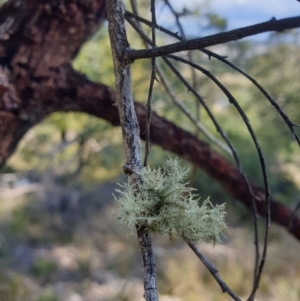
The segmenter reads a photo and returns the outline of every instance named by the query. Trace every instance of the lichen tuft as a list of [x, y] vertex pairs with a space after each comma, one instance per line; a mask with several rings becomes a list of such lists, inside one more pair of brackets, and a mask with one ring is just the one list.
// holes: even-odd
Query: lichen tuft
[[155, 234], [167, 234], [170, 238], [177, 237], [181, 237], [191, 242], [195, 242], [203, 241], [217, 243], [220, 239], [220, 235], [226, 227], [224, 220], [225, 216], [225, 204], [213, 206], [208, 197], [204, 202], [200, 203], [200, 197], [194, 193], [195, 189], [188, 187], [185, 181], [188, 171], [180, 165], [180, 160], [169, 158], [161, 168], [153, 169], [146, 167], [140, 173], [141, 181], [132, 188], [129, 183], [119, 184], [122, 189], [117, 189], [119, 196], [115, 198], [117, 205], [117, 209], [115, 213], [115, 218], [119, 220], [122, 225], [133, 232], [136, 226], [144, 226], [151, 232]]

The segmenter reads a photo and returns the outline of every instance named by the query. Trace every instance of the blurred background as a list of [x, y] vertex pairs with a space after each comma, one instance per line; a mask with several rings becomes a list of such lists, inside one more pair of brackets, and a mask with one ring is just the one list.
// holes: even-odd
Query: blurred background
[[[126, 180], [122, 173], [124, 159], [120, 127], [113, 127], [107, 122], [87, 115], [75, 113], [55, 113], [28, 132], [0, 175], [0, 301], [84, 301], [143, 300], [142, 265], [136, 237], [125, 232], [112, 217], [115, 205], [112, 196], [119, 183]], [[299, 200], [300, 180], [300, 158], [297, 143], [292, 140], [289, 130], [275, 110], [248, 80], [219, 62], [199, 52], [194, 52], [194, 60], [212, 72], [233, 94], [246, 112], [261, 144], [268, 166], [272, 195], [290, 208], [295, 208]], [[286, 33], [265, 35], [212, 48], [210, 49], [224, 56], [254, 77], [274, 98], [294, 122], [300, 122], [299, 98], [300, 88], [297, 78], [300, 74], [299, 31], [295, 30]], [[241, 298], [246, 298], [251, 290], [254, 253], [252, 222], [252, 213], [248, 211], [222, 189], [220, 185], [200, 170], [194, 168], [189, 162], [182, 161], [190, 170], [189, 184], [197, 189], [203, 200], [210, 196], [212, 203], [226, 203], [228, 229], [222, 239], [223, 243], [215, 246], [202, 243], [198, 246], [218, 268], [222, 277]], [[153, 241], [156, 260], [159, 292], [161, 301], [232, 300], [223, 294], [209, 273], [182, 241], [156, 236]], [[269, 254], [257, 300], [284, 300], [295, 301], [300, 299], [300, 263], [299, 256], [300, 244], [282, 229], [273, 224], [270, 231]], [[258, 185], [263, 186], [262, 174], [256, 151], [245, 126], [224, 95], [205, 76], [197, 73], [197, 84], [202, 95], [235, 146], [247, 175]], [[230, 28], [239, 23], [240, 17], [239, 10], [249, 8], [249, 1], [229, 1], [232, 6], [224, 8], [224, 16], [218, 4], [223, 1], [195, 1], [195, 5], [185, 8], [180, 0], [176, 5], [188, 37], [201, 36]], [[105, 23], [93, 38], [84, 45], [73, 63], [74, 67], [93, 81], [114, 86], [113, 70], [107, 28]], [[211, 143], [170, 100], [160, 84], [156, 82], [153, 103], [153, 110], [182, 128], [198, 135], [200, 139]], [[217, 139], [221, 139], [203, 109], [198, 107], [193, 97], [168, 70], [164, 68], [173, 89], [183, 105], [192, 112], [199, 112], [199, 120]], [[133, 63], [133, 86], [135, 99], [145, 105], [149, 83], [150, 62], [145, 60]], [[158, 2], [158, 22], [173, 31], [177, 31], [174, 20], [164, 4]], [[149, 166], [159, 166], [172, 154], [152, 145]], [[128, 25], [129, 39], [132, 48], [144, 47]], [[273, 16], [272, 7], [269, 14], [258, 15], [262, 19], [249, 18], [249, 24], [268, 20]], [[158, 45], [167, 44], [175, 40], [158, 32]], [[187, 80], [192, 81], [191, 69], [177, 64]], [[149, 18], [148, 2], [141, 1], [141, 13]], [[233, 163], [232, 157], [213, 144], [211, 146]], [[259, 219], [260, 238], [262, 242], [264, 221]]]

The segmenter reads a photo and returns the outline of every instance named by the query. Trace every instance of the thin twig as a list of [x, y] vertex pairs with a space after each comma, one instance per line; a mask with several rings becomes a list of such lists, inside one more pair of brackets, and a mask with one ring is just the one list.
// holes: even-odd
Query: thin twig
[[168, 57], [181, 62], [192, 66], [196, 69], [200, 71], [212, 80], [223, 92], [227, 96], [230, 103], [234, 105], [240, 115], [246, 126], [251, 136], [257, 150], [262, 170], [264, 182], [265, 190], [266, 191], [265, 195], [266, 209], [267, 213], [266, 218], [265, 237], [262, 255], [258, 268], [255, 282], [250, 296], [248, 300], [253, 300], [255, 295], [256, 290], [258, 289], [261, 276], [265, 262], [267, 253], [268, 237], [269, 233], [270, 219], [270, 191], [267, 171], [263, 154], [253, 129], [245, 113], [231, 93], [227, 89], [223, 84], [206, 69], [196, 64], [190, 62], [180, 57], [172, 55], [168, 55]]
[[[231, 152], [230, 148], [229, 148], [221, 142], [217, 140], [199, 120], [198, 115], [196, 118], [198, 119], [195, 119], [191, 113], [177, 98], [170, 87], [170, 85], [167, 80], [162, 68], [158, 65], [158, 62], [156, 62], [156, 70], [160, 77], [160, 80], [164, 87], [166, 91], [167, 92], [174, 103], [190, 120], [196, 127], [197, 131], [201, 131], [208, 139], [219, 147], [231, 156], [232, 156], [232, 152]], [[193, 76], [193, 82], [194, 82], [193, 86], [196, 90], [197, 85], [196, 84], [196, 76], [194, 68], [191, 68], [191, 69]], [[131, 0], [131, 5], [134, 12], [136, 13], [138, 12], [135, 1]], [[132, 24], [132, 21], [127, 19], [133, 26], [139, 26], [139, 24], [138, 23]], [[145, 46], [148, 47], [148, 45], [146, 41], [145, 42]], [[196, 98], [197, 104], [199, 104], [199, 102]], [[181, 30], [181, 33], [184, 34], [183, 30]], [[196, 166], [194, 170], [198, 169], [196, 168]], [[141, 27], [140, 30], [142, 31]], [[149, 24], [151, 24], [150, 21]], [[188, 53], [191, 54], [191, 52]], [[157, 23], [156, 26], [157, 28]]]
[[[189, 111], [177, 98], [170, 87], [170, 85], [167, 80], [163, 72], [163, 69], [159, 66], [157, 62], [156, 63], [157, 73], [158, 73], [160, 77], [160, 81], [161, 81], [166, 91], [169, 95], [176, 106], [189, 118], [192, 123], [196, 126], [197, 130], [201, 131], [208, 139], [219, 147], [227, 153], [232, 156], [231, 150], [225, 145], [221, 142], [216, 139], [208, 130], [199, 120], [199, 118], [195, 119]], [[137, 13], [137, 8], [135, 3], [133, 2], [136, 0], [131, 0], [131, 5], [134, 12]], [[196, 79], [197, 78], [193, 77], [193, 81], [195, 81], [195, 86], [193, 83], [193, 87], [196, 88]], [[194, 68], [191, 68], [193, 74], [195, 74], [195, 72]], [[136, 22], [135, 25], [131, 24], [133, 25], [131, 26], [139, 26]], [[133, 23], [127, 18], [125, 18], [131, 23]], [[147, 41], [145, 47], [148, 47]], [[158, 27], [157, 23], [156, 25], [156, 29]], [[184, 34], [183, 30], [180, 32]], [[197, 104], [199, 104], [198, 100], [196, 99], [197, 100]], [[132, 14], [127, 12], [126, 14]], [[149, 25], [151, 25], [151, 22], [149, 22]]]
[[[182, 25], [180, 20], [180, 16], [175, 10], [171, 4], [169, 0], [164, 0], [165, 3], [169, 8], [175, 19], [176, 24], [179, 30], [179, 32], [184, 41], [185, 39], [186, 41], [186, 36]], [[195, 69], [191, 67], [192, 85], [195, 90], [199, 90], [198, 87], [197, 75]], [[199, 101], [195, 98], [196, 110], [196, 122], [199, 123], [200, 119], [200, 105]], [[193, 166], [191, 171], [190, 178], [190, 183], [193, 183], [196, 175], [197, 170], [197, 166]], [[193, 53], [192, 51], [188, 51], [188, 57], [189, 61], [194, 62]], [[197, 138], [199, 135], [199, 129], [196, 123], [196, 132], [195, 134]]]
[[[167, 5], [174, 16], [175, 18], [176, 24], [179, 30], [179, 32], [182, 38], [182, 40], [186, 40], [186, 36], [182, 25], [180, 21], [180, 16], [175, 10], [171, 4], [169, 0], [164, 0], [165, 4]], [[194, 68], [191, 67], [192, 83], [193, 87], [197, 90], [198, 90], [197, 76]], [[197, 121], [199, 121], [200, 116], [199, 115], [199, 102], [196, 100], [197, 107], [196, 116]], [[192, 51], [188, 51], [188, 57], [191, 62], [194, 62], [193, 57], [193, 53]]]
[[[163, 57], [164, 61], [168, 64], [171, 69], [183, 83], [195, 96], [204, 108], [215, 126], [217, 131], [218, 131], [230, 149], [241, 174], [246, 184], [251, 200], [254, 223], [255, 241], [254, 239], [255, 249], [255, 268], [254, 277], [256, 276], [257, 272], [259, 257], [258, 235], [257, 222], [257, 211], [255, 201], [255, 197], [251, 186], [248, 179], [245, 174], [240, 163], [237, 153], [221, 126], [220, 126], [204, 100], [198, 92], [191, 86], [189, 84], [176, 68], [170, 62], [167, 58]], [[127, 18], [128, 21], [132, 26], [140, 35], [143, 40], [148, 43], [152, 43], [146, 35], [145, 35], [140, 26], [132, 22], [131, 18]]]
[[161, 56], [183, 51], [201, 49], [211, 46], [216, 45], [223, 44], [231, 41], [235, 41], [243, 38], [266, 32], [275, 31], [282, 31], [286, 30], [300, 27], [300, 16], [296, 16], [298, 17], [294, 17], [277, 20], [273, 18], [269, 21], [257, 24], [250, 26], [229, 31], [216, 34], [201, 38], [191, 40], [183, 41], [151, 49], [147, 49], [135, 50], [129, 48], [125, 50], [127, 58], [132, 60], [149, 58]]
[[218, 272], [218, 269], [213, 266], [197, 248], [193, 243], [186, 241], [186, 242], [192, 250], [205, 266], [209, 271], [219, 285], [223, 293], [226, 293], [231, 296], [233, 300], [237, 301], [241, 301], [241, 299], [232, 291], [221, 277]]
[[[148, 92], [148, 96], [146, 108], [147, 109], [146, 122], [146, 132], [145, 147], [144, 166], [147, 166], [147, 160], [150, 153], [150, 145], [151, 141], [150, 136], [151, 116], [152, 108], [152, 96], [154, 84], [154, 82], [156, 79], [156, 58], [152, 58], [151, 63], [151, 73], [150, 84]], [[156, 37], [155, 30], [157, 26], [156, 20], [155, 5], [155, 1], [151, 0], [151, 12], [152, 20], [151, 24], [152, 36], [152, 47], [155, 47], [156, 41]], [[138, 14], [138, 7], [136, 1], [137, 0], [130, 0], [131, 6], [133, 11], [137, 16]]]
[[[156, 62], [157, 66], [156, 67], [158, 75], [159, 73], [161, 83], [162, 83], [166, 91], [169, 95], [174, 103], [190, 120], [196, 127], [196, 128], [204, 134], [208, 139], [219, 147], [230, 155], [232, 156], [232, 152], [231, 152], [230, 148], [229, 148], [221, 142], [216, 139], [208, 130], [199, 120], [194, 118], [190, 112], [177, 98], [170, 87], [170, 85], [167, 80], [162, 68], [159, 66], [158, 62]], [[138, 25], [137, 23], [133, 24], [128, 18], [126, 18], [131, 24], [133, 27]], [[190, 69], [195, 73], [194, 67]], [[196, 89], [196, 84], [192, 86]], [[146, 47], [148, 46], [147, 41], [145, 41], [146, 43]], [[192, 77], [194, 78], [192, 79], [196, 81], [196, 78]], [[184, 34], [183, 30], [180, 32]], [[133, 8], [136, 12], [136, 7], [135, 9]], [[149, 22], [150, 26], [151, 22]], [[197, 103], [199, 103], [198, 101], [197, 99]], [[179, 24], [181, 27], [180, 23]]]
[[[147, 160], [150, 153], [150, 129], [151, 123], [152, 101], [152, 96], [153, 92], [154, 82], [156, 79], [156, 59], [154, 56], [151, 60], [151, 73], [150, 84], [148, 92], [148, 98], [146, 107], [147, 109], [146, 128], [145, 153], [144, 162], [144, 166], [147, 166]], [[151, 0], [151, 10], [152, 24], [151, 28], [152, 32], [152, 48], [156, 48], [156, 35], [155, 31], [156, 27], [156, 21], [155, 4], [155, 0]]]
[[138, 10], [137, 1], [135, 0], [130, 0], [131, 6], [134, 14], [137, 15], [138, 15]]
[[[230, 62], [226, 60], [226, 57], [221, 56], [209, 50], [205, 49], [201, 49], [202, 52], [206, 54], [210, 57], [213, 57], [219, 60], [243, 75], [251, 81], [271, 103], [279, 113], [292, 132], [293, 138], [297, 140], [299, 145], [299, 137], [295, 131], [294, 127], [299, 125], [292, 122], [285, 113], [280, 107], [277, 103], [270, 95], [255, 79], [245, 72]], [[253, 215], [254, 219], [255, 237], [254, 243], [256, 247], [255, 266], [255, 270], [254, 275], [257, 275], [258, 263], [259, 256], [258, 245], [256, 214], [254, 199], [252, 199]], [[179, 40], [183, 40], [183, 38], [172, 32], [168, 30], [163, 27], [158, 25], [157, 28], [161, 31]], [[142, 18], [138, 16], [130, 15], [127, 16], [132, 17], [149, 26], [149, 21]], [[292, 223], [292, 218], [291, 221]]]
[[[244, 71], [232, 63], [227, 60], [226, 57], [220, 55], [207, 49], [200, 49], [200, 51], [206, 54], [209, 58], [213, 57], [217, 59], [223, 63], [227, 65], [241, 74], [251, 81], [261, 92], [267, 99], [275, 108], [288, 126], [291, 132], [294, 139], [300, 144], [300, 139], [294, 128], [300, 125], [292, 122], [286, 114], [272, 97], [254, 78]], [[171, 31], [157, 24], [157, 29], [179, 40], [185, 40], [184, 38], [179, 36], [178, 33], [174, 33]], [[128, 12], [126, 12], [126, 17], [130, 17], [135, 19], [151, 27], [151, 22], [141, 17]]]
[[209, 57], [213, 57], [221, 61], [232, 68], [233, 69], [237, 71], [248, 79], [255, 85], [271, 104], [272, 105], [273, 105], [289, 128], [292, 134], [293, 139], [297, 140], [299, 147], [300, 145], [300, 139], [294, 128], [299, 125], [295, 123], [292, 122], [286, 114], [280, 107], [278, 104], [266, 90], [252, 77], [241, 69], [235, 65], [228, 61], [224, 57], [217, 54], [211, 51], [206, 49], [205, 49], [200, 50], [204, 53], [206, 53]]
[[193, 116], [189, 110], [180, 102], [171, 88], [171, 84], [168, 81], [164, 73], [163, 74], [163, 69], [159, 66], [157, 61], [157, 73], [159, 74], [160, 80], [166, 91], [172, 100], [173, 102], [183, 113], [196, 127], [196, 128], [204, 134], [209, 140], [215, 144], [224, 151], [231, 156], [232, 156], [232, 154], [231, 150], [228, 146], [224, 144], [211, 134], [205, 126]]
[[[235, 149], [234, 148], [226, 134], [215, 118], [213, 114], [207, 105], [205, 101], [201, 95], [194, 89], [188, 83], [184, 78], [184, 85], [185, 84], [186, 84], [189, 90], [193, 92], [193, 93], [200, 103], [205, 109], [208, 115], [212, 121], [216, 129], [224, 140], [230, 149], [239, 169], [240, 171], [241, 169], [241, 165]], [[131, 21], [129, 18], [128, 21], [137, 32], [139, 33], [143, 40], [150, 44], [151, 44], [151, 40], [147, 37], [139, 26]], [[178, 70], [173, 66], [173, 68], [169, 65], [173, 72], [176, 72], [180, 79], [183, 79], [183, 78]], [[163, 57], [164, 61], [169, 63], [170, 64], [171, 64], [167, 58]]]
[[[132, 13], [128, 11], [125, 12], [125, 17], [127, 21], [132, 18], [133, 19], [147, 25], [147, 26], [151, 27], [152, 25], [152, 23], [148, 20], [142, 17], [141, 17], [135, 13]], [[171, 36], [172, 36], [177, 39], [182, 40], [183, 40], [183, 38], [179, 36], [178, 37], [178, 33], [174, 33], [165, 28], [160, 26], [161, 25], [156, 24], [156, 29], [160, 30], [160, 31], [165, 33]]]
[[[256, 279], [258, 269], [259, 255], [258, 235], [257, 218], [257, 211], [255, 201], [255, 197], [249, 181], [241, 167], [237, 154], [230, 141], [222, 130], [221, 130], [220, 134], [232, 151], [234, 150], [233, 155], [240, 172], [247, 186], [248, 191], [251, 198], [251, 202], [253, 215], [254, 227], [254, 233], [255, 255], [255, 261], [254, 278]], [[164, 57], [164, 60], [166, 63], [181, 81], [193, 94], [197, 96], [202, 105], [205, 109], [214, 123], [215, 118], [212, 119], [210, 110], [207, 106], [205, 102], [201, 98], [198, 92], [194, 90], [190, 84], [189, 84], [175, 67], [168, 59]]]
[[[259, 282], [257, 280], [259, 268], [258, 261], [259, 263], [259, 252], [258, 239], [257, 218], [257, 211], [253, 192], [248, 180], [244, 173], [240, 167], [240, 171], [244, 179], [248, 189], [251, 196], [252, 212], [253, 212], [254, 226], [255, 238], [254, 242], [255, 246], [255, 262], [254, 277], [254, 281], [253, 288], [258, 287]], [[190, 86], [176, 69], [175, 67], [170, 65], [170, 63], [165, 60], [166, 62], [173, 71], [187, 87], [192, 93], [196, 93], [197, 96], [197, 91], [194, 91], [191, 86]], [[264, 247], [265, 254], [266, 252], [266, 248], [267, 244], [265, 244]], [[266, 225], [270, 224], [268, 222], [268, 217], [267, 219], [266, 224]], [[260, 270], [261, 270], [262, 273], [262, 267]], [[268, 230], [267, 225], [266, 227]], [[206, 106], [203, 107], [206, 108]], [[267, 242], [267, 240], [264, 241]], [[264, 265], [264, 260], [263, 263]]]
[[[269, 226], [270, 222], [270, 211], [269, 196], [270, 196], [266, 169], [265, 167], [263, 154], [261, 153], [260, 148], [255, 135], [249, 122], [245, 114], [237, 102], [226, 88], [213, 76], [205, 69], [197, 65], [183, 59], [182, 60], [197, 69], [198, 69], [206, 75], [211, 79], [218, 85], [228, 98], [235, 106], [245, 122], [258, 151], [259, 157], [260, 158], [266, 187], [266, 192], [267, 214], [266, 224], [265, 239], [263, 250], [263, 255], [261, 259], [260, 264], [258, 266], [259, 256], [258, 238], [257, 223], [257, 212], [253, 192], [247, 179], [242, 170], [237, 156], [234, 149], [225, 134], [223, 137], [224, 133], [221, 128], [218, 124], [210, 110], [207, 106], [204, 100], [201, 96], [185, 79], [175, 67], [166, 57], [162, 57], [167, 64], [177, 76], [186, 86], [198, 99], [209, 115], [215, 124], [215, 126], [221, 130], [220, 132], [223, 138], [227, 142], [229, 147], [232, 147], [234, 157], [240, 169], [240, 171], [243, 176], [250, 193], [253, 212], [255, 232], [255, 252], [256, 256], [255, 265], [254, 280], [253, 289], [250, 298], [254, 297], [254, 295], [259, 285], [260, 278], [263, 268], [267, 251], [268, 231]], [[143, 32], [139, 26], [135, 26], [135, 23], [130, 22], [131, 24], [146, 42], [150, 44], [151, 42], [147, 36]], [[167, 57], [176, 57], [171, 55]], [[178, 58], [179, 62], [182, 58]]]

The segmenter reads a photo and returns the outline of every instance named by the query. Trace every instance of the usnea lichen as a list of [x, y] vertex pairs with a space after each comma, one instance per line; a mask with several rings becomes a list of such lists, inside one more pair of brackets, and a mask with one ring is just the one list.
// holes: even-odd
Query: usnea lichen
[[121, 224], [133, 232], [136, 226], [145, 226], [151, 233], [168, 234], [170, 238], [177, 237], [181, 237], [191, 242], [196, 242], [203, 241], [217, 243], [219, 240], [220, 235], [226, 226], [224, 221], [225, 213], [225, 204], [213, 206], [208, 197], [205, 201], [200, 203], [200, 197], [194, 193], [195, 189], [188, 187], [185, 181], [187, 176], [188, 170], [182, 167], [179, 160], [169, 158], [162, 168], [154, 169], [147, 167], [140, 172], [141, 181], [132, 188], [129, 183], [119, 184], [123, 189], [117, 189], [119, 196], [115, 197], [117, 204], [117, 209], [114, 216], [121, 222]]

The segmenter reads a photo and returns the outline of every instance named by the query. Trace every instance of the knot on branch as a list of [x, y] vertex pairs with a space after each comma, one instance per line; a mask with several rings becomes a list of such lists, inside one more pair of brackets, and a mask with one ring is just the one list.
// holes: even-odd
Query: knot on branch
[[127, 163], [123, 166], [123, 170], [126, 175], [130, 176], [136, 173], [139, 173], [141, 171], [142, 167], [136, 164], [133, 164]]

